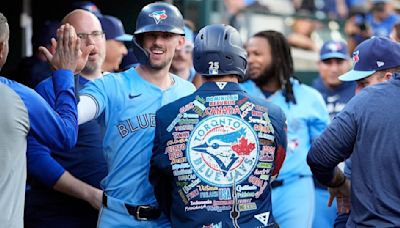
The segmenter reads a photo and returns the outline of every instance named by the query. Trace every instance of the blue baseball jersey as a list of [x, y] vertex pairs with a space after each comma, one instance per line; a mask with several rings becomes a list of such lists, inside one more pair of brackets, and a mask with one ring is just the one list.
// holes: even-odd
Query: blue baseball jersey
[[105, 133], [103, 145], [105, 158], [107, 162], [108, 170], [108, 174], [102, 182], [102, 187], [108, 195], [133, 205], [156, 205], [156, 201], [151, 184], [148, 179], [150, 158], [153, 145], [155, 124], [155, 113], [160, 107], [195, 91], [195, 88], [193, 84], [173, 74], [174, 83], [171, 87], [164, 91], [155, 85], [145, 80], [138, 74], [134, 68], [132, 68], [124, 72], [106, 75], [102, 78], [88, 83], [80, 92], [84, 95], [92, 97], [98, 106], [96, 118], [102, 113], [100, 120], [105, 127]]
[[[268, 98], [268, 100], [282, 108], [287, 118], [288, 130], [288, 143], [286, 157], [278, 179], [283, 179], [300, 175], [307, 176], [311, 176], [311, 172], [306, 162], [306, 156], [313, 140], [323, 132], [329, 123], [329, 115], [327, 111], [326, 105], [321, 95], [318, 91], [304, 84], [301, 84], [298, 80], [292, 79], [293, 89], [297, 104], [287, 103], [283, 95], [281, 90], [279, 90]], [[254, 90], [245, 90], [250, 94], [254, 96], [260, 96], [260, 91], [258, 87], [255, 87]]]
[[286, 140], [286, 130], [285, 117], [280, 108], [264, 100], [249, 97], [240, 87], [237, 83], [227, 82], [206, 82], [193, 94], [183, 98], [161, 108], [156, 115], [156, 133], [151, 164], [150, 180], [154, 184], [155, 192], [161, 208], [170, 219], [173, 227], [270, 227], [274, 225], [274, 219], [272, 213], [270, 182], [272, 176], [277, 175], [285, 156]]

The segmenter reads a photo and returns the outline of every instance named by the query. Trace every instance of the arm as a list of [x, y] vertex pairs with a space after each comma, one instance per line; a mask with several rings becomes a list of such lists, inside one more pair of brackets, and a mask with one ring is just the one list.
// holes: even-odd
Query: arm
[[30, 130], [29, 134], [34, 136], [40, 142], [56, 150], [70, 150], [75, 146], [77, 135], [77, 113], [74, 92], [73, 76], [71, 71], [67, 70], [57, 70], [53, 76], [57, 84], [55, 89], [58, 97], [56, 98], [55, 111], [50, 106], [41, 96], [31, 89], [17, 83], [14, 83], [10, 85], [23, 100], [28, 112], [30, 124]]
[[51, 157], [50, 150], [46, 147], [37, 142], [35, 138], [31, 136], [28, 137], [27, 162], [27, 171], [30, 177], [50, 188], [80, 199], [82, 199], [90, 203], [94, 208], [99, 209], [101, 204], [102, 191], [81, 181], [73, 176], [67, 171], [56, 161]]
[[[78, 198], [88, 201], [91, 205], [97, 209], [99, 209], [101, 201], [101, 190], [95, 188], [85, 183], [74, 177], [67, 171], [51, 156], [51, 152], [49, 148], [39, 143], [34, 137], [30, 136], [27, 153], [27, 170], [30, 177], [48, 187], [69, 195]], [[39, 84], [35, 89], [51, 106], [55, 106], [55, 102], [52, 83], [51, 80], [46, 80]], [[46, 169], [46, 173], [42, 171]]]
[[307, 156], [307, 161], [314, 175], [321, 184], [328, 185], [334, 181], [336, 174], [338, 174], [336, 166], [350, 156], [353, 149], [353, 146], [356, 139], [356, 123], [354, 119], [353, 114], [351, 111], [351, 102], [347, 104], [344, 110], [338, 114], [331, 124], [320, 137], [315, 140]]
[[60, 150], [70, 150], [75, 145], [77, 136], [77, 116], [76, 103], [74, 91], [74, 81], [73, 72], [80, 68], [82, 64], [81, 60], [86, 61], [90, 52], [95, 47], [92, 45], [88, 46], [83, 53], [80, 49], [80, 40], [77, 36], [73, 27], [68, 24], [61, 26], [57, 31], [57, 36], [58, 46], [56, 41], [52, 39], [53, 46], [56, 46], [56, 53], [52, 54], [45, 48], [41, 47], [40, 49], [45, 55], [51, 66], [56, 70], [53, 75], [53, 82], [55, 98], [55, 113], [41, 97], [31, 90], [19, 86], [20, 96], [24, 101], [29, 113], [31, 130], [30, 133], [42, 143], [44, 143], [53, 149]]
[[102, 190], [96, 188], [78, 179], [73, 176], [67, 171], [65, 171], [55, 184], [53, 188], [58, 191], [71, 196], [84, 200], [90, 203], [95, 209], [100, 209], [102, 201]]

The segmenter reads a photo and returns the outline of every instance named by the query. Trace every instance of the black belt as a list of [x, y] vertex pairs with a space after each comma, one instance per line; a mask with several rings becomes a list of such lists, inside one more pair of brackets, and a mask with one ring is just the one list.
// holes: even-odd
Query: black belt
[[[153, 220], [158, 219], [161, 215], [161, 210], [157, 208], [147, 205], [143, 205], [135, 206], [127, 204], [125, 204], [125, 206], [129, 214], [133, 216], [138, 220], [144, 221], [149, 220]], [[102, 202], [105, 207], [108, 207], [108, 199], [107, 195], [103, 193], [103, 198]]]
[[[274, 180], [274, 181], [270, 183], [271, 188], [273, 189], [284, 185], [285, 183], [285, 181], [283, 180]], [[298, 180], [299, 179], [303, 178], [304, 177], [308, 177], [305, 175], [298, 175]], [[295, 181], [297, 178], [294, 178]], [[288, 181], [289, 183], [292, 181]]]

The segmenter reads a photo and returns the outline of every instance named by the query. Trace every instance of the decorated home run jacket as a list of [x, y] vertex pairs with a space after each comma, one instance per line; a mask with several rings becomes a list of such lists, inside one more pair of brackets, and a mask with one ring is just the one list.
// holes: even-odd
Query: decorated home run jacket
[[156, 129], [150, 173], [150, 181], [154, 186], [156, 197], [161, 208], [169, 218], [173, 227], [272, 227], [275, 223], [272, 215], [270, 181], [277, 175], [285, 157], [286, 145], [286, 119], [280, 108], [266, 101], [250, 97], [241, 89], [237, 83], [225, 82], [208, 82], [191, 95], [180, 99], [161, 108], [156, 114]]

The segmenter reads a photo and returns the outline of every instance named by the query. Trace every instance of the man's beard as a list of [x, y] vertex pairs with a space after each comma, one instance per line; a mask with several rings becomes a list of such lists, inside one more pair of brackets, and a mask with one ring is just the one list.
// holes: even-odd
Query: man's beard
[[151, 61], [151, 59], [149, 59], [149, 63], [148, 65], [151, 69], [155, 70], [159, 70], [163, 69], [169, 65], [170, 62], [171, 64], [171, 59], [163, 61], [164, 62], [158, 63], [156, 64]]
[[98, 62], [92, 63], [88, 61], [82, 70], [82, 73], [87, 74], [92, 74], [98, 70], [99, 66]]
[[272, 81], [276, 74], [276, 71], [277, 67], [273, 67], [272, 63], [271, 65], [266, 68], [254, 81], [258, 87], [261, 87], [267, 84], [271, 81]]

